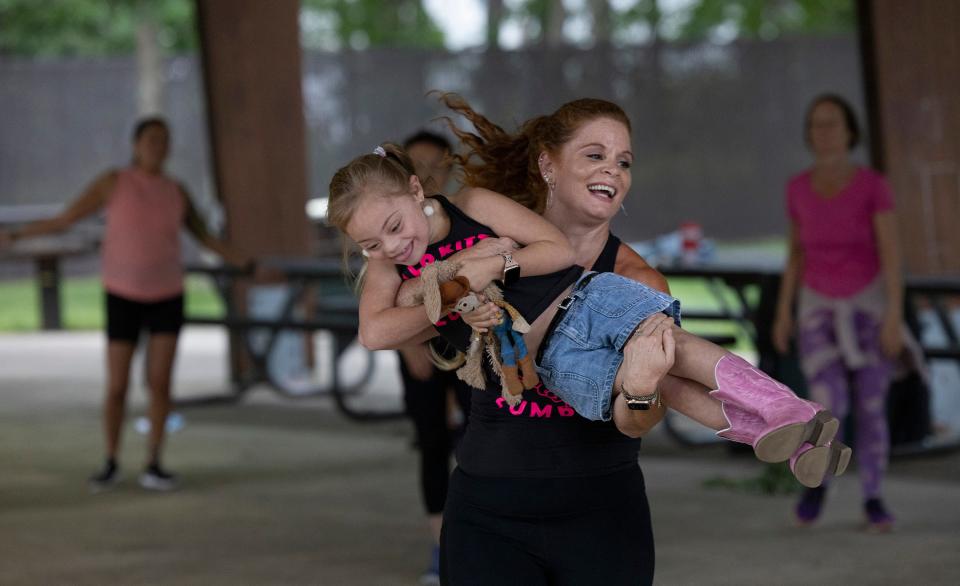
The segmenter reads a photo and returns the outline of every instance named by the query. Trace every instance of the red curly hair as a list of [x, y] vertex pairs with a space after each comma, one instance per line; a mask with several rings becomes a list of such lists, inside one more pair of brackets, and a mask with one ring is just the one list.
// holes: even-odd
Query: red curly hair
[[541, 152], [557, 153], [583, 124], [601, 118], [608, 118], [624, 124], [629, 132], [631, 128], [630, 120], [622, 108], [609, 101], [591, 98], [580, 99], [565, 103], [552, 114], [536, 117], [524, 122], [516, 133], [511, 134], [478, 113], [458, 94], [434, 92], [439, 94], [439, 101], [471, 122], [476, 130], [476, 134], [457, 128], [449, 117], [442, 117], [452, 131], [468, 149], [465, 153], [453, 156], [462, 169], [464, 183], [469, 186], [486, 188], [504, 195], [539, 213], [544, 212], [547, 196], [547, 188], [540, 171], [538, 159]]

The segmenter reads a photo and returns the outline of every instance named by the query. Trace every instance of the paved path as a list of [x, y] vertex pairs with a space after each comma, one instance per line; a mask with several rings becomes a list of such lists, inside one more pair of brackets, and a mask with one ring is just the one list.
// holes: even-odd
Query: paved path
[[[83, 481], [100, 459], [99, 406], [103, 341], [97, 333], [0, 335], [0, 584], [261, 584], [414, 585], [426, 561], [428, 541], [421, 519], [410, 430], [404, 422], [362, 425], [344, 420], [326, 400], [285, 401], [264, 389], [254, 390], [241, 405], [195, 408], [183, 411], [187, 426], [172, 438], [167, 461], [184, 478], [184, 489], [170, 495], [146, 494], [133, 481], [142, 459], [144, 439], [130, 429], [122, 450], [127, 482], [111, 493], [89, 496]], [[725, 448], [681, 449], [657, 432], [649, 440], [642, 455], [653, 510], [658, 553], [658, 585], [954, 585], [960, 583], [960, 453], [892, 463], [888, 498], [900, 520], [895, 533], [881, 536], [862, 534], [856, 472], [836, 483], [821, 525], [804, 531], [792, 527], [789, 514], [793, 498], [761, 496], [704, 487], [704, 480], [722, 475], [740, 479], [757, 474], [761, 467], [748, 457], [732, 457]], [[219, 389], [225, 376], [222, 336], [215, 330], [188, 328], [177, 372], [177, 391], [182, 396]], [[133, 416], [142, 411], [142, 391], [134, 392]], [[388, 370], [378, 384], [392, 387], [395, 376]]]

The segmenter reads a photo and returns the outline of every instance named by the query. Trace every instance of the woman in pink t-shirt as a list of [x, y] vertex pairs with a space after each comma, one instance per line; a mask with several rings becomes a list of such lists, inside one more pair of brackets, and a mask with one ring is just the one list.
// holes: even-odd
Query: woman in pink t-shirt
[[170, 407], [170, 381], [179, 331], [183, 321], [183, 271], [180, 252], [180, 231], [184, 226], [206, 247], [217, 253], [231, 264], [251, 268], [253, 263], [248, 257], [233, 250], [209, 234], [181, 184], [164, 174], [164, 164], [168, 155], [170, 135], [167, 123], [159, 117], [142, 119], [136, 126], [133, 135], [133, 162], [126, 168], [108, 170], [93, 181], [77, 199], [55, 218], [30, 224], [12, 232], [0, 231], [0, 248], [18, 239], [63, 231], [79, 220], [103, 209], [106, 216], [102, 255], [102, 279], [106, 295], [108, 347], [107, 352], [107, 386], [104, 409], [106, 444], [106, 464], [90, 478], [90, 489], [96, 492], [112, 486], [119, 478], [116, 458], [122, 428], [131, 363], [141, 330], [147, 329], [147, 376], [150, 393], [150, 431], [147, 464], [139, 480], [143, 488], [168, 491], [176, 486], [176, 478], [161, 467], [160, 458], [166, 420]]
[[[813, 100], [805, 119], [805, 139], [814, 156], [813, 167], [787, 182], [787, 206], [791, 223], [789, 259], [783, 277], [773, 331], [774, 344], [781, 353], [787, 352], [791, 335], [796, 331], [801, 365], [814, 400], [829, 407], [841, 420], [852, 404], [855, 412], [859, 469], [869, 529], [876, 531], [890, 530], [893, 519], [881, 500], [881, 485], [888, 459], [889, 439], [886, 416], [886, 397], [894, 358], [902, 347], [902, 278], [893, 199], [885, 179], [874, 170], [854, 164], [849, 153], [859, 140], [858, 124], [849, 104], [839, 96], [827, 94]], [[813, 523], [820, 512], [827, 485], [804, 491], [795, 513], [800, 524]], [[793, 316], [794, 301], [797, 307], [796, 325]]]

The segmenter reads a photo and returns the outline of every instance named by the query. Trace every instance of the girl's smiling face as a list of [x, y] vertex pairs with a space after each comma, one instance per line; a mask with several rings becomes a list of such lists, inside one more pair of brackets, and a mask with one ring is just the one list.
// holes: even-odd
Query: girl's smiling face
[[388, 260], [396, 264], [413, 265], [421, 259], [430, 241], [430, 229], [428, 220], [423, 211], [424, 194], [418, 179], [412, 175], [408, 192], [400, 193], [384, 193], [381, 186], [371, 186], [361, 194], [363, 200], [346, 226], [346, 234], [359, 245], [370, 260]]

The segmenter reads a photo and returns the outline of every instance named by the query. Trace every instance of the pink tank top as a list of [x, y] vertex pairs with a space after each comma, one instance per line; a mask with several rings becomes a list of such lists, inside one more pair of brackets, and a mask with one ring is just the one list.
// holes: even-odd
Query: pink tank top
[[183, 294], [183, 275], [180, 245], [180, 230], [184, 222], [186, 207], [182, 192], [174, 181], [162, 175], [154, 175], [135, 168], [129, 168], [118, 171], [115, 186], [106, 206], [106, 225], [102, 250], [102, 278], [105, 289], [116, 295], [140, 302], [151, 302]]

